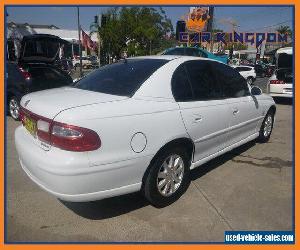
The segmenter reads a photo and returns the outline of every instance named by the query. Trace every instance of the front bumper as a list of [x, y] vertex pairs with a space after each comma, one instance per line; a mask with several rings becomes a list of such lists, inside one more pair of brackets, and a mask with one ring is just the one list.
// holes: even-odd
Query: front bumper
[[52, 148], [50, 151], [45, 151], [37, 146], [33, 141], [31, 136], [22, 125], [15, 130], [15, 142], [21, 166], [27, 175], [38, 185], [46, 191], [63, 200], [70, 201], [80, 202], [98, 200], [123, 194], [134, 192], [140, 190], [141, 186], [142, 178], [144, 172], [151, 160], [151, 156], [137, 158], [93, 167], [89, 166], [88, 158], [86, 153], [70, 152]]

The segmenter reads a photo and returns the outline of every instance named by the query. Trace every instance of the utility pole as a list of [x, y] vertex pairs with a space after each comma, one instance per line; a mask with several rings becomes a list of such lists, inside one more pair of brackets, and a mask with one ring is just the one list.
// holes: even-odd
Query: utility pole
[[213, 52], [214, 43], [213, 38], [213, 34], [212, 30], [213, 32], [214, 11], [214, 7], [211, 7], [210, 5], [208, 13], [210, 18], [209, 19], [207, 25], [207, 32], [210, 32], [211, 34], [210, 50], [212, 50], [209, 52]]
[[79, 9], [79, 5], [77, 8], [77, 13], [78, 29], [78, 33], [79, 49], [80, 65], [80, 77], [84, 76], [83, 75], [82, 68], [82, 57], [81, 42], [81, 33], [80, 20]]
[[97, 28], [98, 44], [98, 51], [99, 65], [99, 69], [101, 66], [101, 50], [100, 52], [101, 48], [101, 42], [100, 31], [100, 27], [99, 23], [101, 19], [101, 17], [99, 14], [97, 21], [97, 25], [98, 23]]

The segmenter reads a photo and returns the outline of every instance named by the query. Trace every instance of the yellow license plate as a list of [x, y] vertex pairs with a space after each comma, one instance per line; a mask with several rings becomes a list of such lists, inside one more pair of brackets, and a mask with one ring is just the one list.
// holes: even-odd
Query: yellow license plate
[[25, 116], [24, 125], [25, 127], [31, 134], [35, 136], [36, 134], [37, 129], [37, 125], [35, 121]]

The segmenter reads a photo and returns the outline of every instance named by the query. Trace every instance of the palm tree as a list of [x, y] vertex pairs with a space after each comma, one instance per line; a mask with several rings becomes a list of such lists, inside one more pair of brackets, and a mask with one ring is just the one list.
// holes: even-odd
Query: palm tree
[[292, 31], [289, 26], [281, 26], [277, 28], [276, 31], [280, 34], [286, 34], [289, 36], [287, 37], [292, 37]]

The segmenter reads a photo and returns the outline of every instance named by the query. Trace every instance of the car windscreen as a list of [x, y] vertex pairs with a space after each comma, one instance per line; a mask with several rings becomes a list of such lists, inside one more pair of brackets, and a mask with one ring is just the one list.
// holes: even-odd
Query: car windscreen
[[81, 89], [115, 95], [123, 96], [127, 96], [131, 97], [148, 78], [159, 68], [168, 62], [168, 60], [160, 59], [128, 59], [112, 64], [104, 66], [94, 71], [75, 83], [74, 87]]

